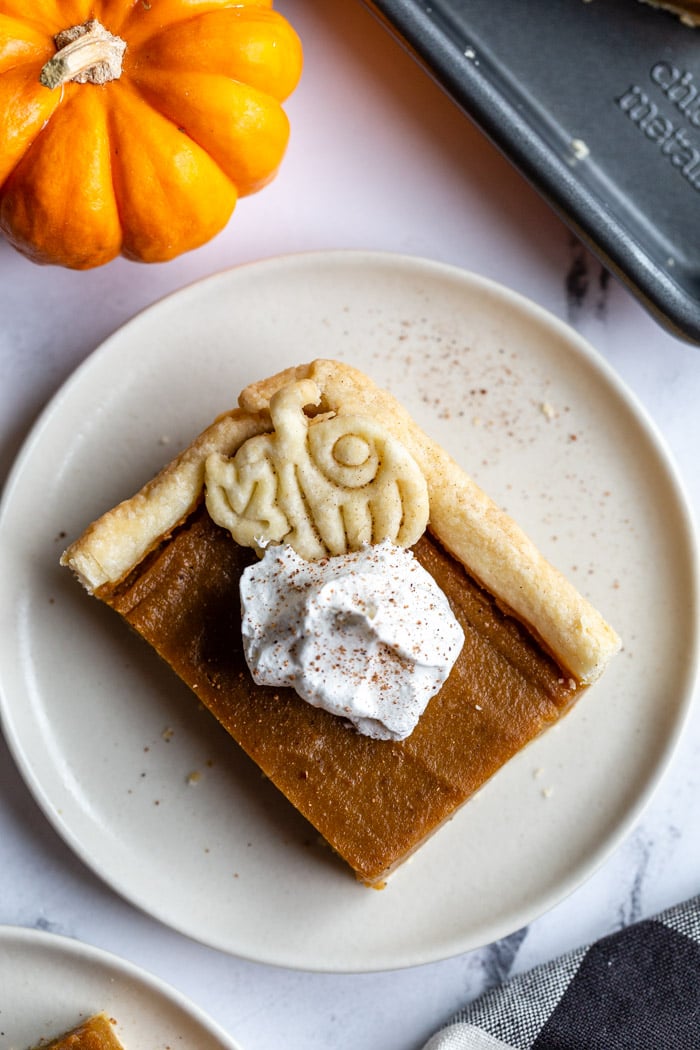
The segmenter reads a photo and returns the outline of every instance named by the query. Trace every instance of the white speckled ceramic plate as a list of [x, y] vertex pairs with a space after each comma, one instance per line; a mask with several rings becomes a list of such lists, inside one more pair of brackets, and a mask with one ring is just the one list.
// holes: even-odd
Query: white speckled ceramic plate
[[120, 958], [101, 950], [62, 936], [25, 928], [0, 926], [0, 1046], [5, 1050], [23, 1050], [30, 1046], [43, 1045], [97, 1013], [104, 1012], [114, 1021], [116, 1034], [128, 1050], [241, 1050], [240, 1046], [178, 992], [158, 979]]
[[[234, 269], [184, 290], [138, 316], [94, 353], [54, 399], [26, 444], [7, 487], [0, 523], [0, 673], [5, 733], [27, 782], [50, 820], [88, 865], [133, 903], [189, 936], [243, 957], [286, 966], [329, 971], [366, 971], [435, 961], [491, 941], [528, 923], [588, 877], [636, 821], [669, 759], [690, 702], [697, 646], [697, 576], [691, 529], [677, 479], [654, 429], [610, 369], [575, 333], [537, 307], [489, 281], [439, 264], [383, 254], [340, 252], [281, 258]], [[525, 750], [377, 893], [362, 887], [144, 644], [109, 609], [90, 599], [57, 560], [65, 544], [99, 513], [135, 490], [255, 379], [317, 355], [352, 361], [394, 391], [611, 620], [625, 640], [624, 652], [564, 721]]]

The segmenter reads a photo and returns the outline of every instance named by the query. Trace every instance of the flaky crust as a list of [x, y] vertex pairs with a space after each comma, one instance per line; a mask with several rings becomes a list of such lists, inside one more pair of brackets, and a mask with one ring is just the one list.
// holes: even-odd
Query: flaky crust
[[238, 408], [220, 417], [174, 460], [166, 466], [134, 496], [122, 502], [93, 522], [62, 556], [61, 564], [71, 567], [90, 594], [105, 585], [119, 582], [156, 546], [174, 530], [194, 509], [200, 500], [204, 483], [204, 467], [207, 457], [215, 451], [231, 456], [247, 438], [268, 430], [270, 425], [268, 417], [246, 414]]
[[674, 3], [673, 0], [643, 0], [649, 5], [667, 10], [679, 16], [680, 20], [685, 24], [692, 27], [700, 26], [700, 3], [695, 0], [680, 0]]
[[618, 636], [605, 620], [560, 572], [550, 565], [516, 523], [498, 507], [438, 444], [426, 435], [397, 400], [356, 369], [336, 361], [318, 360], [286, 370], [246, 388], [239, 397], [239, 408], [219, 419], [139, 493], [100, 517], [65, 553], [61, 562], [74, 570], [89, 591], [118, 582], [196, 506], [202, 496], [205, 458], [215, 450], [230, 455], [250, 436], [270, 430], [269, 400], [276, 391], [291, 381], [311, 378], [321, 390], [321, 411], [340, 413], [371, 415], [407, 448], [422, 470], [428, 485], [430, 508], [429, 528], [442, 544], [476, 579], [535, 633], [561, 666], [582, 685], [596, 680], [621, 644]]

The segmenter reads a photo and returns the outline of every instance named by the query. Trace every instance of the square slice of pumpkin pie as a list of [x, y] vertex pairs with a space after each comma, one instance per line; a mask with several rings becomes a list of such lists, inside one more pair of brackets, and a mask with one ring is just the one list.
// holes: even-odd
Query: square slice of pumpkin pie
[[356, 369], [328, 359], [284, 371], [243, 390], [237, 407], [219, 418], [137, 494], [107, 512], [85, 530], [61, 557], [90, 592], [117, 611], [170, 665], [266, 775], [367, 884], [378, 885], [516, 753], [559, 719], [600, 675], [621, 644], [618, 636], [586, 599], [546, 560], [520, 529], [416, 423], [397, 400]]

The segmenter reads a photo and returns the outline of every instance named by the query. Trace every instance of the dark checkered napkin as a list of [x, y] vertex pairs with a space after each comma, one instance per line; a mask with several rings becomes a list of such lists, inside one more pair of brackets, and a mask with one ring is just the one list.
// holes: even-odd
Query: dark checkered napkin
[[448, 1025], [433, 1037], [423, 1050], [700, 1050], [700, 896], [622, 930], [508, 981], [458, 1012]]

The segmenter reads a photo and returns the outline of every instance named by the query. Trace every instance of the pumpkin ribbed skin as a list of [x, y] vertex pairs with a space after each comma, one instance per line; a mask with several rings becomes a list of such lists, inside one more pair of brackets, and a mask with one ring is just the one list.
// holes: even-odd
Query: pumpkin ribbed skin
[[[34, 261], [81, 269], [102, 265], [119, 254], [144, 262], [162, 262], [205, 243], [226, 225], [240, 196], [257, 191], [274, 176], [286, 149], [290, 126], [281, 104], [296, 86], [303, 65], [300, 41], [287, 21], [262, 0], [0, 0], [0, 228], [11, 244]], [[126, 45], [120, 75], [106, 83], [65, 82], [52, 89], [39, 82], [44, 68], [60, 49], [53, 38], [67, 29], [84, 26], [93, 19]]]

